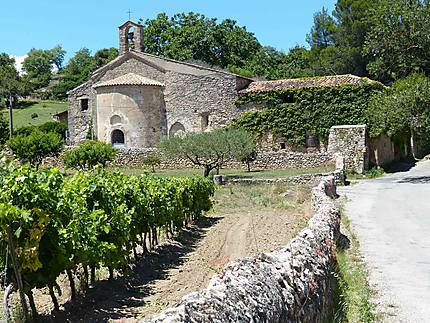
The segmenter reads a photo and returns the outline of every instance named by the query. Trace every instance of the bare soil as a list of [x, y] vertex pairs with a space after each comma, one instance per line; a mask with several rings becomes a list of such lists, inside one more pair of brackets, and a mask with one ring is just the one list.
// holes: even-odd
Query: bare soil
[[[148, 319], [179, 300], [185, 295], [205, 288], [213, 275], [228, 262], [243, 257], [274, 250], [286, 244], [305, 224], [311, 215], [309, 199], [309, 189], [271, 185], [260, 185], [229, 188], [222, 188], [216, 193], [214, 211], [184, 232], [183, 236], [174, 240], [166, 240], [148, 255], [143, 256], [134, 263], [129, 274], [116, 277], [113, 281], [101, 280], [76, 302], [72, 304], [66, 300], [70, 297], [67, 292], [59, 298], [63, 304], [60, 313], [52, 313], [48, 292], [38, 291], [36, 298], [39, 311], [44, 313], [40, 321], [55, 322], [105, 322], [109, 321], [132, 322], [143, 319]], [[66, 291], [67, 282], [60, 282]], [[103, 278], [107, 273], [99, 272]]]

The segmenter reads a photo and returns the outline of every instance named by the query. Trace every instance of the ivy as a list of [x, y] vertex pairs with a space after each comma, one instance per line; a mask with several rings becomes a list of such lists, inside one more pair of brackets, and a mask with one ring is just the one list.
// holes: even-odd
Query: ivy
[[265, 104], [267, 108], [260, 111], [247, 112], [232, 122], [232, 128], [244, 128], [249, 131], [260, 136], [266, 132], [270, 131], [285, 138], [291, 145], [304, 146], [306, 139], [306, 133], [310, 133], [315, 137], [324, 141], [328, 140], [329, 131], [332, 126], [344, 124], [366, 124], [370, 127], [367, 111], [370, 100], [374, 95], [385, 91], [385, 87], [381, 83], [373, 82], [369, 84], [357, 85], [346, 85], [337, 87], [319, 88], [296, 88], [264, 92], [248, 93], [240, 96], [235, 103], [239, 105], [254, 104]]

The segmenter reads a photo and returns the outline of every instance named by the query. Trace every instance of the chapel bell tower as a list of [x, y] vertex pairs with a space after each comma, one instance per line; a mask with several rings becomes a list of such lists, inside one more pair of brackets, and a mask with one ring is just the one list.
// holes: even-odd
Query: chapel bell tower
[[143, 31], [144, 29], [142, 25], [138, 23], [135, 23], [129, 20], [119, 27], [120, 45], [119, 51], [119, 55], [122, 55], [131, 50], [137, 51], [139, 52], [143, 52]]

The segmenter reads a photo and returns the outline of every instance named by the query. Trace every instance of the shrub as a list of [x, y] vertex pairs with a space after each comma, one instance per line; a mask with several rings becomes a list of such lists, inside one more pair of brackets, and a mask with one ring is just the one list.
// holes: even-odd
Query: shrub
[[34, 119], [38, 118], [38, 114], [36, 113], [32, 113], [31, 116], [32, 119]]
[[7, 141], [8, 146], [21, 161], [29, 163], [37, 168], [45, 157], [57, 155], [62, 149], [64, 142], [57, 134], [52, 132], [45, 133], [37, 129], [32, 131], [29, 135], [19, 135]]
[[77, 147], [65, 153], [64, 158], [65, 165], [68, 167], [84, 169], [91, 169], [98, 165], [105, 167], [107, 163], [113, 161], [116, 156], [116, 149], [109, 144], [102, 142], [89, 140], [84, 142]]
[[149, 155], [142, 158], [142, 163], [150, 167], [152, 172], [154, 173], [155, 171], [155, 166], [157, 166], [161, 163], [161, 159], [159, 156], [153, 155]]
[[27, 126], [21, 127], [16, 130], [16, 134], [19, 135], [23, 135], [27, 136], [31, 134], [36, 129], [41, 131], [45, 133], [53, 132], [57, 134], [62, 138], [65, 139], [65, 135], [67, 128], [68, 127], [64, 124], [59, 122], [53, 121], [49, 121], [45, 123], [38, 126]]

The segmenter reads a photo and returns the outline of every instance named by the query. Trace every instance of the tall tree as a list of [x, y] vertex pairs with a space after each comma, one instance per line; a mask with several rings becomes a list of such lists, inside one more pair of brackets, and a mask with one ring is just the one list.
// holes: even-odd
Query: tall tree
[[312, 48], [321, 49], [334, 44], [335, 35], [336, 27], [334, 19], [330, 16], [326, 8], [323, 7], [321, 11], [314, 14], [314, 23], [311, 29], [311, 33], [307, 35], [307, 41]]
[[187, 14], [183, 13], [174, 15], [170, 18], [165, 14], [160, 14], [154, 19], [145, 21], [145, 31], [144, 48], [146, 52], [166, 57], [184, 61], [189, 60], [199, 60], [207, 64], [219, 66], [223, 68], [232, 67], [243, 67], [247, 61], [251, 59], [261, 48], [261, 46], [253, 34], [247, 31], [245, 27], [238, 26], [235, 20], [227, 19], [218, 24], [215, 18], [208, 18], [200, 14], [191, 12]]
[[364, 47], [364, 51], [370, 61], [368, 68], [371, 74], [381, 80], [387, 82], [405, 77], [410, 74], [418, 71], [422, 71], [429, 75], [430, 71], [430, 62], [429, 58], [430, 48], [430, 39], [429, 35], [430, 25], [430, 6], [428, 1], [414, 0], [407, 1], [399, 0], [383, 0], [380, 4], [372, 13], [370, 20], [373, 27], [366, 37], [366, 42]]

